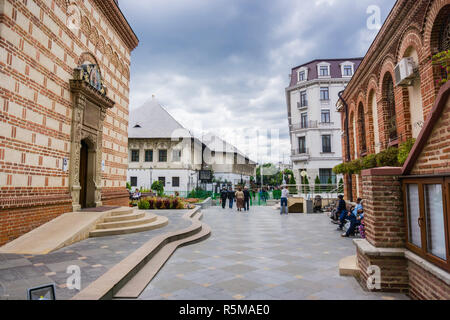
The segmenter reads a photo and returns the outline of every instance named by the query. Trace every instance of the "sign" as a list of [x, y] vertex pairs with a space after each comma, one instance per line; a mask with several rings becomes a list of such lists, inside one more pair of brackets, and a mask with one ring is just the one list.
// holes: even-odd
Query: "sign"
[[212, 181], [212, 171], [210, 170], [200, 170], [199, 173], [199, 179], [203, 182], [208, 182]]
[[102, 160], [101, 165], [101, 171], [104, 172], [105, 170], [105, 160]]
[[62, 170], [65, 172], [69, 171], [68, 170], [68, 158], [63, 158], [62, 165]]

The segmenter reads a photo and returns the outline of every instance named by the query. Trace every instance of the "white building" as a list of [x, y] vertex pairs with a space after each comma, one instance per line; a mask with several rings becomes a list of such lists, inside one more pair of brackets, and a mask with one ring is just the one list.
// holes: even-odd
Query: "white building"
[[202, 141], [208, 149], [206, 153], [205, 160], [206, 164], [210, 166], [214, 173], [215, 181], [224, 183], [226, 182], [230, 183], [234, 186], [242, 182], [249, 186], [251, 176], [256, 177], [256, 162], [251, 160], [243, 153], [234, 146], [218, 137], [212, 134], [206, 134], [202, 136]]
[[133, 188], [150, 189], [153, 182], [158, 180], [163, 182], [166, 192], [183, 192], [192, 190], [196, 186], [198, 171], [202, 169], [202, 143], [191, 135], [191, 133], [180, 124], [153, 98], [141, 107], [131, 111], [130, 115], [128, 144], [129, 152], [127, 180]]
[[165, 192], [170, 193], [179, 192], [183, 195], [199, 186], [204, 187], [208, 190], [212, 190], [213, 184], [204, 185], [199, 179], [199, 170], [212, 170], [216, 181], [229, 182], [234, 185], [243, 180], [248, 186], [250, 182], [250, 176], [254, 175], [256, 164], [236, 148], [214, 135], [208, 134], [196, 137], [178, 122], [153, 98], [142, 106], [130, 112], [128, 145], [129, 151], [127, 179], [132, 188], [150, 189], [153, 182], [158, 180], [163, 182]]
[[353, 75], [363, 58], [353, 58], [351, 59], [337, 59], [315, 60], [292, 69], [290, 86], [286, 88], [286, 96], [291, 145], [291, 158], [293, 165], [293, 170], [297, 183], [301, 183], [301, 172], [306, 170], [309, 183], [313, 183], [318, 175], [322, 184], [328, 184], [330, 177], [332, 184], [337, 183], [337, 178], [332, 171], [332, 168], [342, 162], [341, 129], [340, 115], [335, 106], [339, 98], [338, 93], [343, 90]]

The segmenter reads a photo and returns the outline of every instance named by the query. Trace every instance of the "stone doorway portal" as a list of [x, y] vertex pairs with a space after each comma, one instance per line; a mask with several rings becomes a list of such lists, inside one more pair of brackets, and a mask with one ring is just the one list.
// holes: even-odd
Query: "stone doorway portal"
[[83, 208], [102, 207], [101, 195], [102, 185], [102, 158], [103, 136], [103, 122], [106, 116], [106, 111], [114, 106], [114, 102], [107, 97], [106, 87], [104, 87], [100, 71], [95, 59], [91, 54], [83, 54], [80, 60], [79, 67], [74, 70], [74, 77], [70, 82], [73, 101], [73, 108], [71, 142], [70, 167], [69, 183], [72, 200], [73, 211], [77, 211]]

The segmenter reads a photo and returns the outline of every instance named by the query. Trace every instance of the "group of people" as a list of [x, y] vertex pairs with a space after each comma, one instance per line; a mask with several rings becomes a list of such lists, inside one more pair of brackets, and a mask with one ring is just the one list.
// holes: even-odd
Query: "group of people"
[[340, 235], [343, 237], [349, 237], [355, 235], [356, 231], [358, 230], [362, 238], [365, 238], [364, 227], [364, 211], [361, 198], [357, 198], [356, 204], [351, 210], [347, 210], [347, 205], [342, 194], [338, 196], [339, 200], [336, 209], [332, 213], [332, 219], [339, 225], [337, 229], [339, 231], [343, 231], [344, 226], [349, 222], [350, 222], [349, 228], [345, 232]]
[[242, 188], [238, 186], [237, 191], [233, 191], [232, 187], [226, 188], [224, 186], [220, 193], [221, 204], [223, 209], [225, 209], [227, 200], [229, 204], [229, 208], [232, 209], [235, 201], [236, 205], [238, 211], [242, 211], [243, 208], [245, 212], [250, 210], [250, 192], [247, 187]]

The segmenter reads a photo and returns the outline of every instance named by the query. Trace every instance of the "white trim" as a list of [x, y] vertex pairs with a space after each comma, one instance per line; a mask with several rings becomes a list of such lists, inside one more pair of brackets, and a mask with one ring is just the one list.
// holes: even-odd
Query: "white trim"
[[[308, 79], [308, 68], [306, 67], [302, 67], [297, 70], [297, 83], [306, 82]], [[300, 80], [300, 73], [301, 73], [304, 72], [305, 74], [304, 80]]]
[[[327, 62], [321, 62], [317, 64], [317, 74], [319, 79], [326, 79], [331, 78], [331, 72], [330, 68], [331, 64]], [[324, 66], [328, 68], [328, 76], [321, 76], [320, 73], [320, 68]]]
[[[354, 63], [349, 61], [346, 61], [340, 64], [341, 70], [341, 76], [344, 78], [351, 78], [354, 74], [354, 68], [355, 64]], [[352, 70], [352, 75], [348, 76], [344, 74], [344, 67], [346, 67], [347, 66], [351, 66]]]

